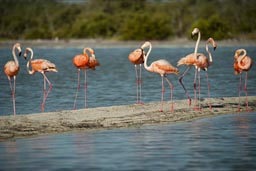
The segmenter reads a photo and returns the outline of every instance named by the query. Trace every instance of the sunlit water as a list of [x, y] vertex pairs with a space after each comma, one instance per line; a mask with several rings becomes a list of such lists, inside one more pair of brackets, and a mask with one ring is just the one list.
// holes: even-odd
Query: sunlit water
[[[134, 66], [128, 60], [128, 55], [135, 48], [95, 48], [96, 56], [100, 62], [101, 66], [94, 71], [88, 71], [88, 108], [96, 107], [129, 104], [133, 104], [136, 100], [136, 90]], [[48, 78], [52, 82], [53, 87], [46, 102], [45, 111], [50, 111], [67, 110], [72, 109], [77, 85], [77, 70], [72, 63], [72, 59], [75, 54], [82, 54], [82, 48], [33, 48], [34, 50], [34, 58], [45, 58], [55, 63], [59, 71], [58, 73], [47, 73]], [[213, 64], [208, 70], [211, 87], [211, 97], [237, 96], [239, 77], [234, 75], [233, 68], [234, 52], [239, 47], [219, 47], [212, 53], [213, 57]], [[39, 73], [30, 76], [26, 70], [26, 61], [20, 56], [20, 71], [17, 77], [16, 92], [16, 102], [17, 114], [25, 114], [42, 112], [40, 106], [43, 96], [43, 76]], [[0, 48], [0, 76], [1, 80], [0, 85], [0, 115], [9, 115], [13, 113], [10, 87], [9, 86], [8, 80], [3, 71], [3, 66], [7, 61], [12, 59], [11, 48]], [[157, 74], [148, 72], [143, 68], [142, 100], [145, 102], [159, 101], [161, 97], [161, 77]], [[149, 64], [153, 61], [159, 59], [166, 59], [175, 66], [178, 60], [182, 57], [193, 52], [193, 47], [174, 48], [153, 48], [152, 52], [149, 58]], [[174, 85], [174, 100], [185, 99], [184, 91], [179, 83], [177, 75], [169, 75], [168, 77]], [[248, 77], [248, 91], [249, 95], [256, 95], [256, 77], [255, 66], [253, 66]], [[193, 90], [194, 68], [186, 75], [183, 81], [192, 98], [193, 96]], [[201, 98], [207, 97], [207, 88], [205, 76], [205, 72], [201, 71]], [[78, 99], [77, 108], [84, 108], [83, 83], [84, 73], [81, 74], [81, 89]], [[256, 56], [256, 47], [244, 47], [255, 62]], [[170, 92], [165, 82], [166, 87], [165, 98], [167, 101]], [[186, 66], [179, 67], [180, 73], [184, 73]], [[205, 52], [203, 47], [198, 51]], [[24, 52], [26, 47], [22, 47]]]
[[13, 140], [0, 143], [0, 160], [1, 170], [113, 170], [177, 170], [210, 171], [214, 170], [227, 171], [232, 170], [241, 171], [256, 170], [256, 113], [229, 115], [202, 119], [190, 122], [177, 123], [168, 125], [154, 126], [147, 126], [139, 128], [120, 129], [62, 134], [37, 137]]

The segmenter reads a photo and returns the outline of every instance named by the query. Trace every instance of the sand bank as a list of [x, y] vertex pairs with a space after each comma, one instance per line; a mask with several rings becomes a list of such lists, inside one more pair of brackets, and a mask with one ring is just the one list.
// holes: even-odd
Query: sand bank
[[[154, 124], [169, 123], [181, 121], [187, 121], [204, 117], [208, 117], [218, 115], [238, 113], [237, 108], [238, 97], [230, 97], [226, 98], [218, 98], [201, 100], [202, 110], [200, 111], [194, 111], [193, 106], [189, 107], [187, 100], [180, 100], [174, 101], [175, 112], [170, 112], [170, 103], [165, 101], [164, 108], [164, 112], [159, 112], [160, 103], [149, 103], [142, 105], [128, 105], [105, 107], [92, 108], [76, 110], [69, 110], [44, 113], [39, 113], [13, 116], [13, 115], [0, 117], [0, 140], [5, 140], [11, 138], [33, 136], [39, 135], [83, 130], [83, 131], [95, 129], [109, 129], [125, 127], [137, 127], [145, 125]], [[256, 95], [248, 97], [250, 109], [252, 112], [256, 112]], [[244, 103], [241, 106], [241, 113], [247, 112], [246, 111]], [[208, 106], [209, 100], [213, 107], [211, 111]], [[240, 99], [243, 103], [245, 99], [244, 97]]]

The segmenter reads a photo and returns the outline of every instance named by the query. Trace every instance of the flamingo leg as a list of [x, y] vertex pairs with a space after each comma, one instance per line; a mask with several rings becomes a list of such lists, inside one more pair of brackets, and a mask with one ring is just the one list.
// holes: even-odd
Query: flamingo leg
[[161, 99], [161, 105], [160, 112], [163, 112], [163, 106], [164, 92], [164, 82], [163, 77], [165, 76], [161, 75], [162, 83], [162, 89], [161, 94], [162, 92]]
[[[195, 100], [194, 105], [194, 110], [199, 110], [201, 109], [197, 107], [197, 103], [196, 90], [197, 89], [196, 80], [198, 72], [198, 71], [197, 67], [195, 70], [194, 79], [194, 102]], [[200, 82], [199, 84], [199, 89], [200, 87]], [[197, 78], [200, 79], [200, 78], [201, 77]]]
[[[208, 76], [208, 72], [206, 70], [206, 77], [208, 88], [208, 97], [210, 101], [210, 85]], [[212, 109], [211, 102], [209, 102], [209, 108]]]
[[198, 110], [202, 109], [201, 108], [200, 98], [201, 96], [200, 97], [201, 93], [201, 89], [200, 76], [200, 69], [198, 69]]
[[13, 77], [14, 82], [12, 86], [11, 78], [9, 76], [8, 78], [10, 87], [12, 94], [13, 107], [14, 117], [16, 115], [16, 111], [15, 98], [15, 92], [16, 84], [15, 86], [16, 82], [16, 76]]
[[73, 106], [73, 110], [77, 109], [76, 108], [76, 104], [79, 88], [80, 90], [80, 69], [78, 69], [78, 71], [77, 78], [78, 76], [77, 81], [77, 88], [75, 96], [75, 98]]
[[[48, 95], [50, 92], [52, 88], [52, 84], [51, 83], [43, 71], [42, 74], [44, 77], [44, 97], [42, 102], [41, 107], [42, 112], [44, 112], [44, 108], [46, 100], [48, 96]], [[49, 85], [49, 87], [47, 91], [46, 90], [46, 81]]]
[[244, 86], [244, 90], [246, 97], [246, 111], [249, 111], [248, 104], [248, 99], [247, 86], [248, 74], [246, 71], [245, 82]]
[[85, 72], [84, 80], [85, 78], [84, 83], [84, 89], [85, 103], [85, 108], [87, 108], [87, 73], [86, 68], [84, 72]]
[[142, 97], [142, 66], [140, 63], [140, 68], [139, 81], [139, 104], [143, 104], [142, 99], [141, 101]]
[[137, 65], [134, 65], [135, 69], [136, 79], [136, 90], [137, 98], [137, 102], [136, 102], [138, 105], [139, 101], [139, 80], [138, 76]]
[[238, 105], [238, 111], [240, 111], [240, 98], [241, 88], [241, 84], [242, 76], [240, 72], [240, 78], [238, 90], [238, 96], [239, 100]]
[[180, 78], [179, 76], [179, 81], [182, 86], [189, 101], [189, 107], [191, 104], [191, 98], [188, 93], [187, 90], [184, 85], [182, 81], [184, 77], [191, 68], [191, 66], [188, 66], [186, 70], [184, 72]]
[[174, 110], [173, 97], [173, 89], [174, 89], [173, 85], [166, 76], [165, 78], [170, 87], [171, 93], [170, 93], [171, 107], [171, 112], [175, 111]]

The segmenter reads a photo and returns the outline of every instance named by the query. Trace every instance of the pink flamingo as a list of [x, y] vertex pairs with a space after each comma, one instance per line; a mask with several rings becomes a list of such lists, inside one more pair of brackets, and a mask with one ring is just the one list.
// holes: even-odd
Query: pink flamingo
[[[16, 81], [16, 77], [19, 71], [19, 62], [16, 55], [15, 50], [16, 49], [18, 50], [19, 56], [20, 56], [22, 52], [21, 47], [19, 43], [15, 43], [12, 49], [12, 53], [14, 60], [14, 61], [12, 60], [7, 62], [4, 67], [4, 71], [7, 77], [8, 77], [10, 88], [12, 92], [13, 109], [14, 116], [15, 114], [16, 116], [16, 112], [15, 97]], [[11, 80], [13, 77], [13, 86]]]
[[[144, 53], [143, 49], [135, 49], [134, 51], [129, 54], [128, 58], [131, 63], [134, 64], [136, 77], [136, 84], [137, 100], [137, 104], [143, 104], [142, 100], [141, 102], [142, 94], [141, 90], [142, 86], [142, 77], [141, 73], [142, 69], [142, 65], [144, 62]], [[137, 66], [138, 64], [140, 68], [139, 69], [139, 75], [138, 72]]]
[[[79, 88], [80, 90], [80, 70], [83, 69], [85, 73], [84, 89], [85, 101], [85, 108], [87, 108], [87, 80], [86, 71], [89, 69], [95, 70], [97, 65], [98, 67], [100, 64], [96, 58], [95, 57], [95, 53], [93, 49], [88, 47], [83, 49], [83, 54], [76, 55], [73, 59], [73, 63], [78, 70], [78, 83], [75, 98], [73, 107], [74, 111], [76, 108], [76, 104]], [[92, 55], [90, 56], [88, 56], [87, 52], [85, 51], [90, 51], [88, 52]]]
[[[237, 49], [234, 56], [234, 66], [233, 64], [234, 69], [234, 73], [235, 75], [240, 74], [239, 91], [238, 89], [239, 98], [238, 111], [240, 111], [240, 96], [242, 85], [241, 87], [242, 73], [244, 71], [246, 75], [245, 76], [244, 90], [246, 97], [246, 110], [249, 111], [248, 104], [248, 99], [247, 94], [248, 96], [247, 89], [248, 71], [251, 69], [252, 65], [252, 59], [248, 56], [246, 54], [246, 50], [244, 49]], [[242, 55], [240, 54], [243, 53]]]
[[147, 47], [149, 47], [149, 49], [146, 55], [145, 57], [144, 55], [144, 68], [149, 71], [152, 72], [156, 72], [154, 73], [160, 74], [160, 75], [162, 79], [162, 89], [161, 106], [160, 110], [161, 112], [163, 111], [163, 107], [164, 91], [164, 78], [165, 78], [170, 87], [171, 91], [171, 109], [172, 113], [174, 111], [174, 107], [172, 98], [173, 90], [173, 86], [172, 84], [166, 76], [168, 74], [177, 74], [179, 73], [178, 69], [174, 67], [167, 61], [163, 59], [162, 59], [152, 62], [150, 66], [147, 65], [147, 63], [148, 57], [151, 51], [152, 47], [151, 43], [147, 41], [140, 47], [143, 49]]
[[[32, 60], [33, 58], [33, 50], [30, 48], [26, 48], [26, 50], [24, 54], [24, 58], [26, 59], [28, 53], [30, 53], [31, 54], [30, 59], [27, 63], [27, 70], [29, 74], [36, 74], [34, 73], [39, 72], [43, 75], [44, 79], [44, 94], [43, 100], [41, 105], [41, 109], [43, 113], [44, 112], [44, 108], [46, 100], [52, 88], [52, 84], [49, 80], [45, 74], [47, 72], [58, 72], [56, 67], [55, 64], [47, 60], [43, 59], [38, 59]], [[49, 86], [48, 90], [46, 92], [46, 80]], [[31, 64], [32, 70], [29, 69], [29, 68]]]
[[[215, 50], [217, 46], [213, 38], [209, 38], [206, 43], [206, 50], [208, 54], [208, 58], [202, 53], [197, 53], [197, 59], [195, 64], [196, 72], [195, 70], [194, 86], [196, 83], [196, 78], [197, 72], [199, 72], [198, 75], [198, 95], [200, 100], [200, 69], [206, 71], [206, 77], [208, 88], [208, 98], [210, 98], [210, 85], [208, 77], [208, 67], [211, 65], [213, 61], [212, 56], [209, 50], [208, 45], [210, 42]], [[210, 102], [209, 104], [209, 108], [212, 109]], [[195, 95], [195, 105], [196, 103], [196, 93]], [[200, 102], [199, 105], [198, 109], [200, 110]]]
[[[198, 46], [201, 38], [201, 34], [199, 29], [198, 28], [194, 28], [192, 32], [192, 36], [196, 36], [194, 35], [198, 34], [198, 36], [195, 48], [194, 53], [189, 54], [186, 56], [182, 58], [177, 62], [177, 66], [183, 65], [187, 65], [188, 66], [186, 70], [184, 72], [179, 78], [179, 81], [182, 86], [189, 101], [189, 107], [191, 104], [191, 98], [187, 91], [187, 90], [184, 85], [182, 81], [185, 75], [186, 75], [193, 65], [195, 65], [197, 58], [196, 59], [197, 54], [196, 56], [198, 50]], [[196, 88], [194, 83], [194, 85], [194, 91]]]

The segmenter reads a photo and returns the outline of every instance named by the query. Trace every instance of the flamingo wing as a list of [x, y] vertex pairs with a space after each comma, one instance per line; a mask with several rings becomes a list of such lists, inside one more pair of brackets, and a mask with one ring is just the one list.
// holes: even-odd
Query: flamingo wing
[[158, 60], [154, 62], [151, 65], [153, 69], [154, 67], [154, 72], [156, 72], [160, 74], [164, 74], [173, 73], [177, 74], [179, 73], [178, 69], [173, 66], [167, 61], [162, 59], [163, 60]]
[[52, 71], [53, 72], [57, 72], [57, 68], [56, 68], [55, 64], [47, 60], [43, 59], [38, 59], [31, 61], [31, 65], [34, 71], [43, 72], [48, 72]]

